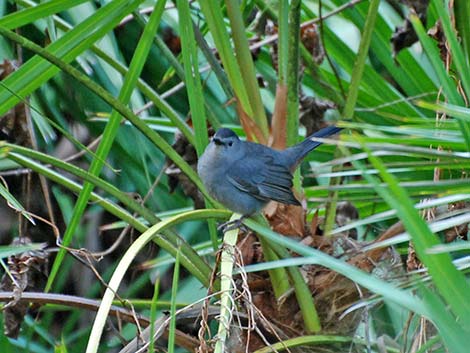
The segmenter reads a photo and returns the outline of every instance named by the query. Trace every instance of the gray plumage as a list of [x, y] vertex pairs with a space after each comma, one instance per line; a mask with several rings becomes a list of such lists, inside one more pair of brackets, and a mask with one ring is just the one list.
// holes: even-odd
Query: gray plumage
[[271, 200], [287, 204], [301, 205], [292, 192], [292, 175], [298, 165], [309, 152], [317, 147], [322, 143], [310, 140], [314, 137], [327, 137], [339, 132], [341, 128], [330, 126], [313, 134], [300, 143], [284, 150], [280, 151], [256, 143], [241, 141], [232, 130], [224, 128], [218, 130], [198, 162], [198, 173], [211, 196], [229, 209], [245, 216], [249, 216], [259, 211]]

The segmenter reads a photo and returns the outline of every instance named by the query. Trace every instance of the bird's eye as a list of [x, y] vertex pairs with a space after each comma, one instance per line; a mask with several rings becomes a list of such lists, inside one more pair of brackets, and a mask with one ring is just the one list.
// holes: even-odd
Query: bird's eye
[[228, 144], [228, 146], [232, 146], [233, 142], [231, 141], [229, 141]]

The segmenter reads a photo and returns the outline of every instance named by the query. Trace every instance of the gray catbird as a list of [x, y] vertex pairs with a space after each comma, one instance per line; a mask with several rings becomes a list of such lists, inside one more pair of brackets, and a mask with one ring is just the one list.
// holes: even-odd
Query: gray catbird
[[198, 173], [209, 194], [223, 205], [232, 211], [239, 213], [244, 217], [250, 216], [259, 211], [271, 200], [287, 204], [301, 205], [292, 192], [292, 173], [307, 154], [322, 143], [310, 140], [313, 137], [319, 138], [331, 136], [342, 129], [335, 126], [329, 126], [313, 134], [300, 143], [284, 150], [276, 150], [257, 143], [241, 141], [232, 130], [225, 128], [218, 130], [200, 158], [197, 167]]

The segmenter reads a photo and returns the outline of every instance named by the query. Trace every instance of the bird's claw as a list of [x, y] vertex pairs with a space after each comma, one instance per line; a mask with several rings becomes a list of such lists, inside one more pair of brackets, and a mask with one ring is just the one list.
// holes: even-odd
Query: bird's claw
[[241, 217], [241, 218], [225, 222], [221, 224], [216, 229], [225, 233], [231, 230], [237, 229], [237, 228], [245, 232], [248, 230], [244, 224], [242, 223], [244, 218], [245, 217]]

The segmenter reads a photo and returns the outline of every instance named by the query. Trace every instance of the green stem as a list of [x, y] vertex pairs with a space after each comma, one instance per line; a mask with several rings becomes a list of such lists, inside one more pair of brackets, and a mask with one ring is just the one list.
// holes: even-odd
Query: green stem
[[260, 95], [259, 86], [256, 77], [256, 73], [246, 34], [246, 30], [243, 21], [243, 19], [240, 8], [240, 4], [238, 0], [226, 0], [227, 14], [230, 20], [230, 23], [237, 61], [240, 68], [243, 68], [243, 72], [242, 79], [253, 113], [250, 117], [261, 131], [265, 139], [267, 139], [269, 131], [264, 106]]
[[291, 146], [297, 143], [299, 122], [298, 123], [299, 111], [299, 55], [300, 51], [299, 46], [300, 24], [300, 18], [301, 0], [295, 0], [290, 3], [289, 22], [289, 28], [288, 39], [289, 45], [287, 65], [287, 84], [288, 88], [287, 101], [287, 145]]
[[[375, 23], [377, 17], [380, 0], [371, 0], [358, 52], [351, 76], [351, 80], [345, 105], [343, 112], [343, 118], [346, 120], [351, 120], [353, 116], [359, 92], [359, 88], [364, 70], [370, 45]], [[326, 207], [326, 214], [324, 230], [326, 234], [329, 234], [333, 228], [336, 216], [336, 207], [338, 195], [338, 192], [331, 192], [329, 196], [329, 201]], [[335, 178], [329, 183], [332, 185], [336, 185], [340, 183], [339, 178]]]

